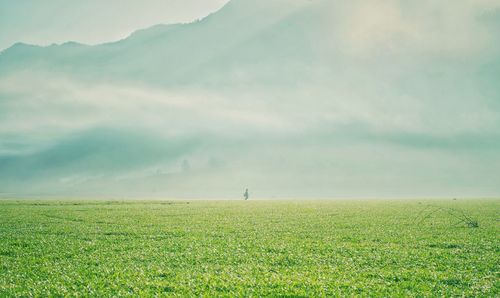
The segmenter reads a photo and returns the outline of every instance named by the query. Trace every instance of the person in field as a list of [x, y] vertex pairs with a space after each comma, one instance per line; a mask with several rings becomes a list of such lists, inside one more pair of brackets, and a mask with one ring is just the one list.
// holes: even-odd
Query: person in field
[[249, 195], [248, 188], [247, 188], [244, 193], [244, 197], [246, 201], [247, 200], [249, 199]]

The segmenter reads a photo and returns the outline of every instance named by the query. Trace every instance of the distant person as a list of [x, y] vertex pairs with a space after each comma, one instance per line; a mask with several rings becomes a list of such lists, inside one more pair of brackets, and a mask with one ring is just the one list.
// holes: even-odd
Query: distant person
[[244, 193], [244, 199], [247, 200], [249, 199], [249, 195], [248, 188], [247, 188]]

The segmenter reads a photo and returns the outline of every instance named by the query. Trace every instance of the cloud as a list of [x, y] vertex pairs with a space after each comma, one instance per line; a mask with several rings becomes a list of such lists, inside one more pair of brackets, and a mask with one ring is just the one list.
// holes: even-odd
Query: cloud
[[408, 55], [412, 53], [456, 57], [470, 57], [483, 53], [493, 46], [496, 40], [497, 28], [493, 28], [479, 19], [485, 15], [500, 8], [498, 1], [410, 1], [390, 0], [386, 1], [369, 0], [365, 1], [351, 1], [347, 4], [332, 3], [333, 16], [331, 26], [335, 27], [336, 40], [345, 53], [365, 58], [374, 55], [378, 56], [382, 54], [393, 55]]
[[[289, 124], [287, 119], [268, 110], [259, 103], [247, 103], [237, 102], [222, 94], [208, 90], [173, 90], [141, 85], [87, 83], [49, 74], [28, 74], [24, 73], [2, 78], [0, 85], [0, 119], [3, 124], [0, 128], [0, 151], [19, 140], [33, 139], [35, 144], [45, 137], [48, 140], [97, 126], [114, 127], [140, 127], [152, 131], [161, 136], [172, 136], [196, 134], [230, 134], [235, 131], [243, 133], [257, 133], [261, 131], [286, 130]], [[25, 88], [28, 81], [29, 88]]]

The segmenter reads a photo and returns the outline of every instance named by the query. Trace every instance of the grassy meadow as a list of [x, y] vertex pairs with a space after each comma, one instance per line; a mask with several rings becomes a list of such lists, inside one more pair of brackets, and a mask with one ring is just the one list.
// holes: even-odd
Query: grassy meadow
[[[500, 239], [499, 234], [500, 200], [397, 200], [267, 201], [52, 201], [0, 200], [0, 297], [31, 296], [91, 296], [98, 297], [121, 296], [306, 296], [471, 296], [498, 297], [500, 293]], [[470, 227], [458, 220], [447, 208], [457, 209], [478, 221], [479, 227]]]

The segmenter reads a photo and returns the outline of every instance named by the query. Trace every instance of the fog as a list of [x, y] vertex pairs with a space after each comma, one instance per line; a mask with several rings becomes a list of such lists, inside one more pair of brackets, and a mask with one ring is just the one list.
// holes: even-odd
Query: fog
[[0, 54], [0, 192], [0, 196], [156, 198], [240, 198], [247, 187], [253, 198], [456, 197], [499, 196], [500, 186], [494, 178], [500, 176], [500, 88], [496, 82], [500, 73], [500, 6], [494, 1], [384, 1], [259, 1], [233, 0], [219, 11], [200, 21], [176, 26], [163, 25], [140, 31], [121, 41], [94, 46], [74, 44], [40, 47], [19, 44]]

